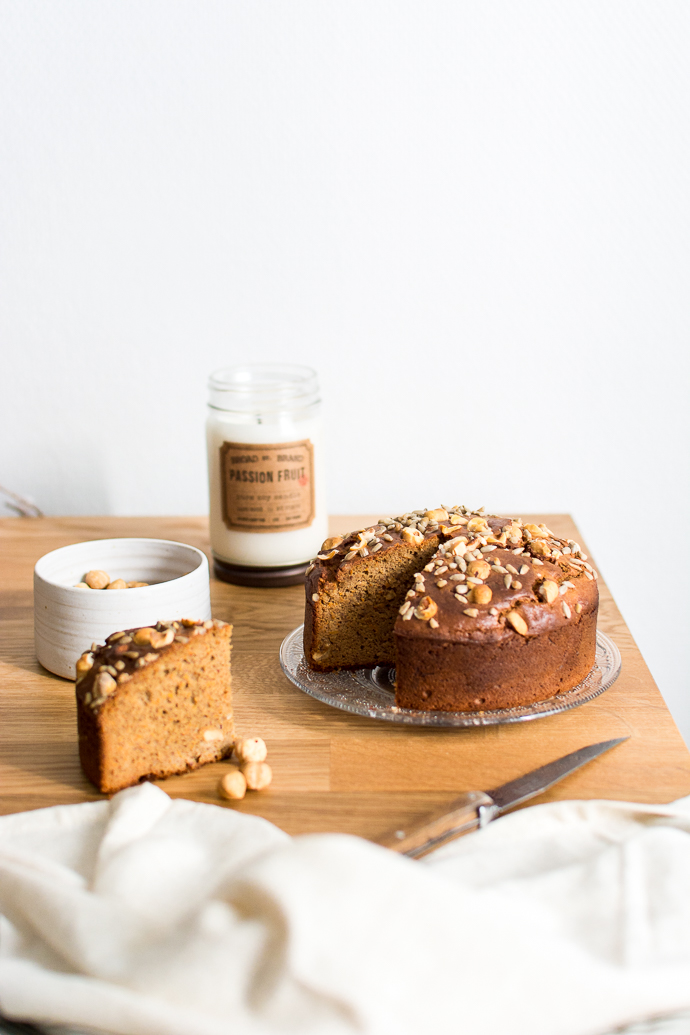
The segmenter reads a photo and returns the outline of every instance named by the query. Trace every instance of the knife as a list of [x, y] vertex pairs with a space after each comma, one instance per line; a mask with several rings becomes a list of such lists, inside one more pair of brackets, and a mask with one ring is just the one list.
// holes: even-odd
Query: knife
[[484, 826], [510, 809], [543, 792], [590, 761], [629, 738], [621, 737], [581, 748], [488, 792], [476, 791], [466, 792], [440, 811], [431, 814], [420, 821], [392, 831], [377, 840], [377, 844], [413, 858], [418, 858], [459, 836]]

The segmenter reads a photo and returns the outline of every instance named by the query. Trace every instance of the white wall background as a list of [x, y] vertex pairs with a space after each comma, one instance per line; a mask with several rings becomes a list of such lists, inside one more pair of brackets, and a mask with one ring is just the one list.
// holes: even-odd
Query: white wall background
[[557, 0], [477, 3], [466, 0], [260, 0], [2, 0], [0, 58], [0, 482], [34, 498], [48, 514], [201, 513], [207, 508], [203, 432], [206, 375], [221, 365], [246, 359], [310, 363], [321, 372], [330, 450], [330, 505], [333, 512], [392, 511], [456, 500], [502, 512], [569, 510], [577, 519], [686, 737], [690, 740], [687, 564], [688, 329], [690, 321], [690, 7], [685, 0]]

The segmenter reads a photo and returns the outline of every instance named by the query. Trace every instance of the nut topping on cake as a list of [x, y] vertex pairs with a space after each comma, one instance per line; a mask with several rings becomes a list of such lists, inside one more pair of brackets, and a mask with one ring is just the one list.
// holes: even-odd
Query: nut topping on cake
[[429, 596], [425, 596], [420, 600], [419, 604], [415, 610], [415, 616], [424, 621], [428, 621], [436, 615], [438, 611], [438, 604]]
[[528, 632], [528, 627], [526, 621], [517, 611], [513, 610], [506, 615], [506, 620], [519, 635], [523, 636], [527, 636]]

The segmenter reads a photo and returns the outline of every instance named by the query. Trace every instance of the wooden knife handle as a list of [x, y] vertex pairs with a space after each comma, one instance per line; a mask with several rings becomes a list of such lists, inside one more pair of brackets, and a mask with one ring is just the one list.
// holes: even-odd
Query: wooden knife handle
[[398, 827], [380, 838], [376, 839], [376, 843], [391, 850], [417, 858], [462, 834], [470, 832], [479, 826], [479, 811], [480, 806], [493, 807], [494, 803], [490, 796], [482, 792], [467, 792], [442, 809], [430, 814], [420, 821]]

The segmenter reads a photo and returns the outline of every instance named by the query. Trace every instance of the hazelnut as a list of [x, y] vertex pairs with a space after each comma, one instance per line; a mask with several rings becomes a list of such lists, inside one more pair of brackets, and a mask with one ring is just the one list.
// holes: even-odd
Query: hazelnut
[[472, 602], [479, 604], [489, 604], [492, 598], [492, 591], [490, 587], [486, 585], [480, 585], [473, 588], [471, 596]]
[[438, 508], [429, 510], [424, 513], [424, 517], [427, 521], [440, 523], [440, 522], [449, 520], [449, 514], [445, 508]]
[[402, 530], [401, 537], [403, 541], [412, 545], [420, 545], [424, 539], [424, 535], [417, 528], [407, 527]]
[[109, 584], [111, 580], [108, 574], [101, 570], [90, 570], [84, 577], [84, 581], [89, 588], [94, 589], [105, 589]]
[[485, 519], [480, 517], [474, 517], [468, 521], [467, 530], [476, 534], [490, 533], [491, 529]]
[[119, 590], [127, 588], [127, 584], [124, 580], [120, 579], [116, 579], [108, 584], [106, 588], [109, 590]]
[[549, 558], [551, 555], [551, 551], [547, 543], [542, 540], [533, 540], [530, 544], [530, 551], [533, 556]]
[[241, 800], [245, 795], [247, 787], [247, 782], [244, 775], [239, 768], [232, 766], [228, 770], [222, 777], [219, 782], [217, 790], [221, 797], [231, 800]]
[[113, 692], [116, 689], [117, 685], [116, 679], [107, 672], [99, 672], [98, 676], [96, 677], [94, 689], [102, 696], [106, 696]]
[[517, 633], [523, 636], [528, 635], [528, 627], [526, 622], [522, 616], [518, 612], [513, 610], [506, 615], [506, 620]]
[[327, 551], [335, 549], [343, 540], [343, 536], [334, 536], [326, 539], [322, 545], [322, 551]]
[[235, 745], [235, 754], [241, 763], [260, 762], [264, 762], [267, 756], [267, 750], [265, 742], [260, 737], [246, 737], [238, 741]]
[[169, 627], [169, 628], [161, 632], [155, 629], [151, 630], [150, 644], [155, 650], [167, 646], [173, 642], [175, 635], [175, 631], [173, 627]]
[[542, 600], [550, 604], [559, 597], [559, 588], [557, 583], [551, 580], [544, 580], [538, 587], [537, 591]]
[[272, 778], [272, 771], [270, 766], [265, 762], [252, 761], [243, 765], [241, 771], [246, 781], [246, 785], [248, 789], [257, 791], [265, 789], [270, 785]]
[[90, 671], [94, 663], [93, 654], [89, 652], [84, 652], [76, 663], [77, 680], [85, 675]]
[[87, 589], [90, 588], [87, 583], [82, 581], [82, 582], [75, 584], [73, 588]]
[[143, 627], [136, 630], [133, 635], [133, 642], [140, 646], [151, 645], [151, 638], [154, 633], [156, 633], [156, 630], [150, 627]]
[[543, 526], [538, 526], [532, 523], [527, 523], [524, 527], [526, 531], [530, 533], [532, 539], [540, 539], [547, 538], [550, 534], [548, 530]]
[[468, 565], [467, 572], [471, 577], [478, 578], [483, 580], [488, 578], [491, 572], [491, 568], [488, 562], [484, 560], [473, 560]]
[[149, 586], [149, 584], [145, 582], [133, 581], [127, 583], [127, 588], [141, 588]]
[[416, 617], [422, 620], [427, 621], [432, 618], [437, 614], [438, 608], [437, 603], [428, 595], [422, 598], [414, 612]]

